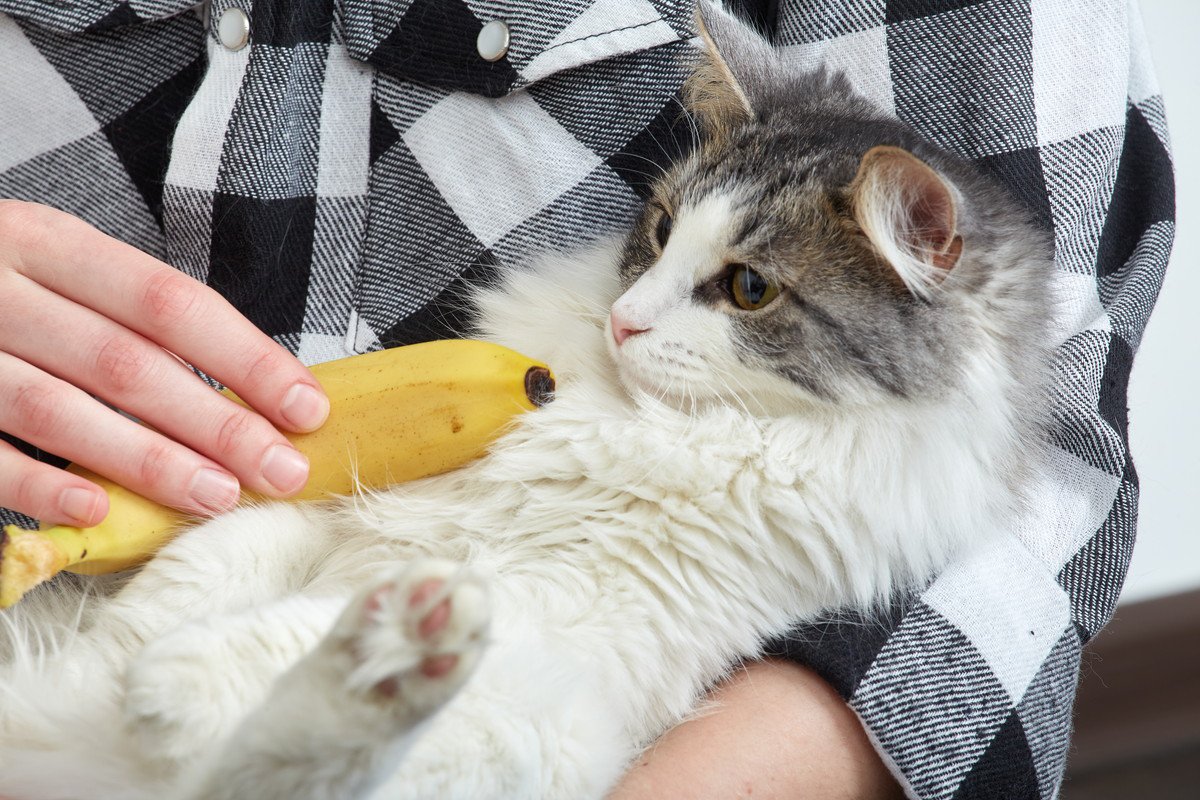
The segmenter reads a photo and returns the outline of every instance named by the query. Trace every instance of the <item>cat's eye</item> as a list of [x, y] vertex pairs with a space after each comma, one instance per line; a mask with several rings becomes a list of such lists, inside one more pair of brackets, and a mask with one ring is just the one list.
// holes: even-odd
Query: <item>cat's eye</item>
[[660, 249], [664, 248], [670, 236], [672, 228], [672, 219], [670, 215], [666, 210], [662, 210], [658, 220], [655, 233], [657, 242]]
[[757, 310], [763, 308], [779, 295], [778, 287], [756, 272], [745, 265], [734, 264], [729, 279], [729, 290], [735, 304], [739, 307], [746, 310]]

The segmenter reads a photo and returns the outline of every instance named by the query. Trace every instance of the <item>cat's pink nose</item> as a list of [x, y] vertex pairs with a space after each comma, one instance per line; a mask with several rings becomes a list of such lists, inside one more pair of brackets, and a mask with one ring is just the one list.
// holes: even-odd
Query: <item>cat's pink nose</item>
[[634, 335], [646, 332], [649, 328], [640, 328], [630, 322], [623, 317], [618, 310], [614, 307], [611, 313], [611, 324], [614, 340], [618, 346], [622, 345], [625, 340]]

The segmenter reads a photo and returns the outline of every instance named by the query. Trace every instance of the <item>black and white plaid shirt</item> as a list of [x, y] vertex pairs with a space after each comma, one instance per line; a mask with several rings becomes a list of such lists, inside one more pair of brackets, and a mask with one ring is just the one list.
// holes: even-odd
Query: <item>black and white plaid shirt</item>
[[[576, 244], [629, 219], [652, 174], [691, 141], [676, 98], [694, 30], [687, 0], [218, 0], [196, 9], [193, 0], [0, 0], [0, 195], [40, 201], [73, 213], [220, 290], [250, 319], [309, 363], [449, 334], [460, 324], [463, 286], [538, 248]], [[1081, 647], [1106, 622], [1115, 604], [1133, 546], [1138, 484], [1127, 446], [1126, 386], [1133, 356], [1162, 279], [1173, 234], [1173, 182], [1164, 116], [1136, 11], [1124, 0], [850, 0], [741, 0], [794, 63], [843, 67], [863, 92], [931, 139], [972, 159], [1007, 185], [1054, 234], [1060, 299], [1055, 449], [1031, 509], [1002, 544], [954, 564], [920, 596], [899, 600], [886, 619], [844, 619], [802, 629], [775, 648], [812, 665], [846, 696], [911, 798], [1053, 798], [1062, 782]], [[489, 62], [477, 53], [476, 34], [491, 20], [505, 21], [511, 36], [506, 56]], [[217, 21], [234, 6], [250, 15], [250, 42], [239, 50], [222, 44]]]

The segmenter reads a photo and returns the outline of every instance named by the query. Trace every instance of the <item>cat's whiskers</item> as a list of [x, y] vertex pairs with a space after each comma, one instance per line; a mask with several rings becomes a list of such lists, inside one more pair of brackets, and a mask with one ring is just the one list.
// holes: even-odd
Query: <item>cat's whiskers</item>
[[681, 115], [688, 120], [691, 134], [691, 145], [692, 149], [698, 149], [700, 145], [700, 135], [695, 116], [684, 104], [678, 96], [672, 96], [672, 100], [678, 105], [681, 111]]
[[632, 168], [624, 167], [624, 171], [640, 177], [649, 183], [653, 183], [660, 179], [659, 177], [645, 171]]
[[582, 294], [575, 290], [569, 290], [567, 293], [572, 302], [577, 303], [579, 308], [584, 309], [578, 316], [588, 319], [598, 319], [602, 320], [607, 319], [610, 313], [610, 308], [602, 303], [591, 302]]
[[[607, 320], [611, 310], [609, 305], [597, 300], [581, 290], [556, 283], [549, 288], [556, 292], [565, 294], [576, 308], [583, 310], [575, 315], [590, 320]], [[599, 271], [593, 267], [590, 271], [594, 273]], [[578, 265], [583, 268], [583, 263]]]
[[[745, 414], [753, 417], [753, 413], [744, 398], [753, 397], [754, 393], [736, 376], [728, 369], [723, 370], [714, 367], [714, 374], [722, 383], [722, 388], [726, 391], [721, 399], [732, 399]], [[738, 391], [734, 391], [728, 381], [736, 382]]]
[[656, 173], [649, 173], [622, 167], [628, 171], [633, 172], [652, 181], [656, 181], [662, 178], [667, 169], [660, 163], [650, 158], [634, 153], [622, 153], [621, 158], [632, 158], [644, 161], [656, 169]]
[[657, 388], [657, 392], [652, 395], [655, 402], [666, 405], [668, 396], [674, 397], [674, 390], [675, 378], [674, 374], [668, 374], [668, 383], [664, 385], [659, 384]]
[[[747, 396], [753, 396], [747, 386], [728, 369], [724, 369], [712, 363], [709, 367], [712, 371], [715, 378], [721, 382], [724, 393], [721, 399], [731, 398], [746, 415], [753, 416], [743, 397], [743, 393]], [[734, 391], [728, 381], [732, 380], [740, 391]]]
[[[683, 414], [686, 418], [684, 428], [669, 449], [665, 450], [660, 458], [648, 466], [635, 483], [640, 484], [656, 471], [661, 464], [672, 456], [689, 438], [698, 420], [696, 399], [689, 389], [688, 394], [692, 407], [691, 411]], [[665, 401], [668, 396], [679, 399], [682, 406], [683, 396], [674, 392], [675, 377], [671, 376], [667, 386], [661, 387], [659, 392], [654, 398], [656, 402], [668, 407], [674, 405]]]
[[646, 127], [645, 131], [655, 143], [664, 158], [664, 162], [660, 166], [660, 173], [665, 174], [668, 168], [666, 164], [675, 160], [677, 156], [668, 150], [659, 140], [651, 127]]

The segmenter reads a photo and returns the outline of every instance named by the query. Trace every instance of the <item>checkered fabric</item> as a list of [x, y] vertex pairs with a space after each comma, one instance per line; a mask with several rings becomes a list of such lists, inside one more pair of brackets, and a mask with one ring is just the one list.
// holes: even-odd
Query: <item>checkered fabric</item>
[[[538, 248], [575, 244], [629, 220], [651, 177], [692, 142], [676, 98], [693, 34], [688, 0], [218, 0], [194, 10], [191, 0], [0, 0], [0, 195], [42, 201], [77, 215], [219, 289], [256, 324], [311, 363], [374, 348], [451, 335], [463, 325], [465, 288]], [[913, 798], [1053, 798], [1062, 781], [1081, 646], [1106, 622], [1115, 603], [1133, 545], [1138, 488], [1128, 449], [1125, 394], [1132, 358], [1162, 279], [1173, 234], [1173, 185], [1164, 116], [1135, 7], [1119, 0], [850, 0], [743, 0], [739, 3], [796, 64], [840, 66], [864, 93], [933, 140], [968, 157], [1005, 184], [1055, 236], [1059, 303], [1054, 445], [1026, 514], [1012, 523], [1011, 536], [961, 558], [924, 591], [869, 619], [843, 617], [798, 629], [772, 649], [815, 666], [850, 701], [889, 765]], [[215, 20], [235, 5], [252, 17], [251, 44], [234, 52], [219, 44]], [[475, 53], [476, 33], [494, 18], [508, 22], [512, 36], [507, 56], [490, 63]]]

